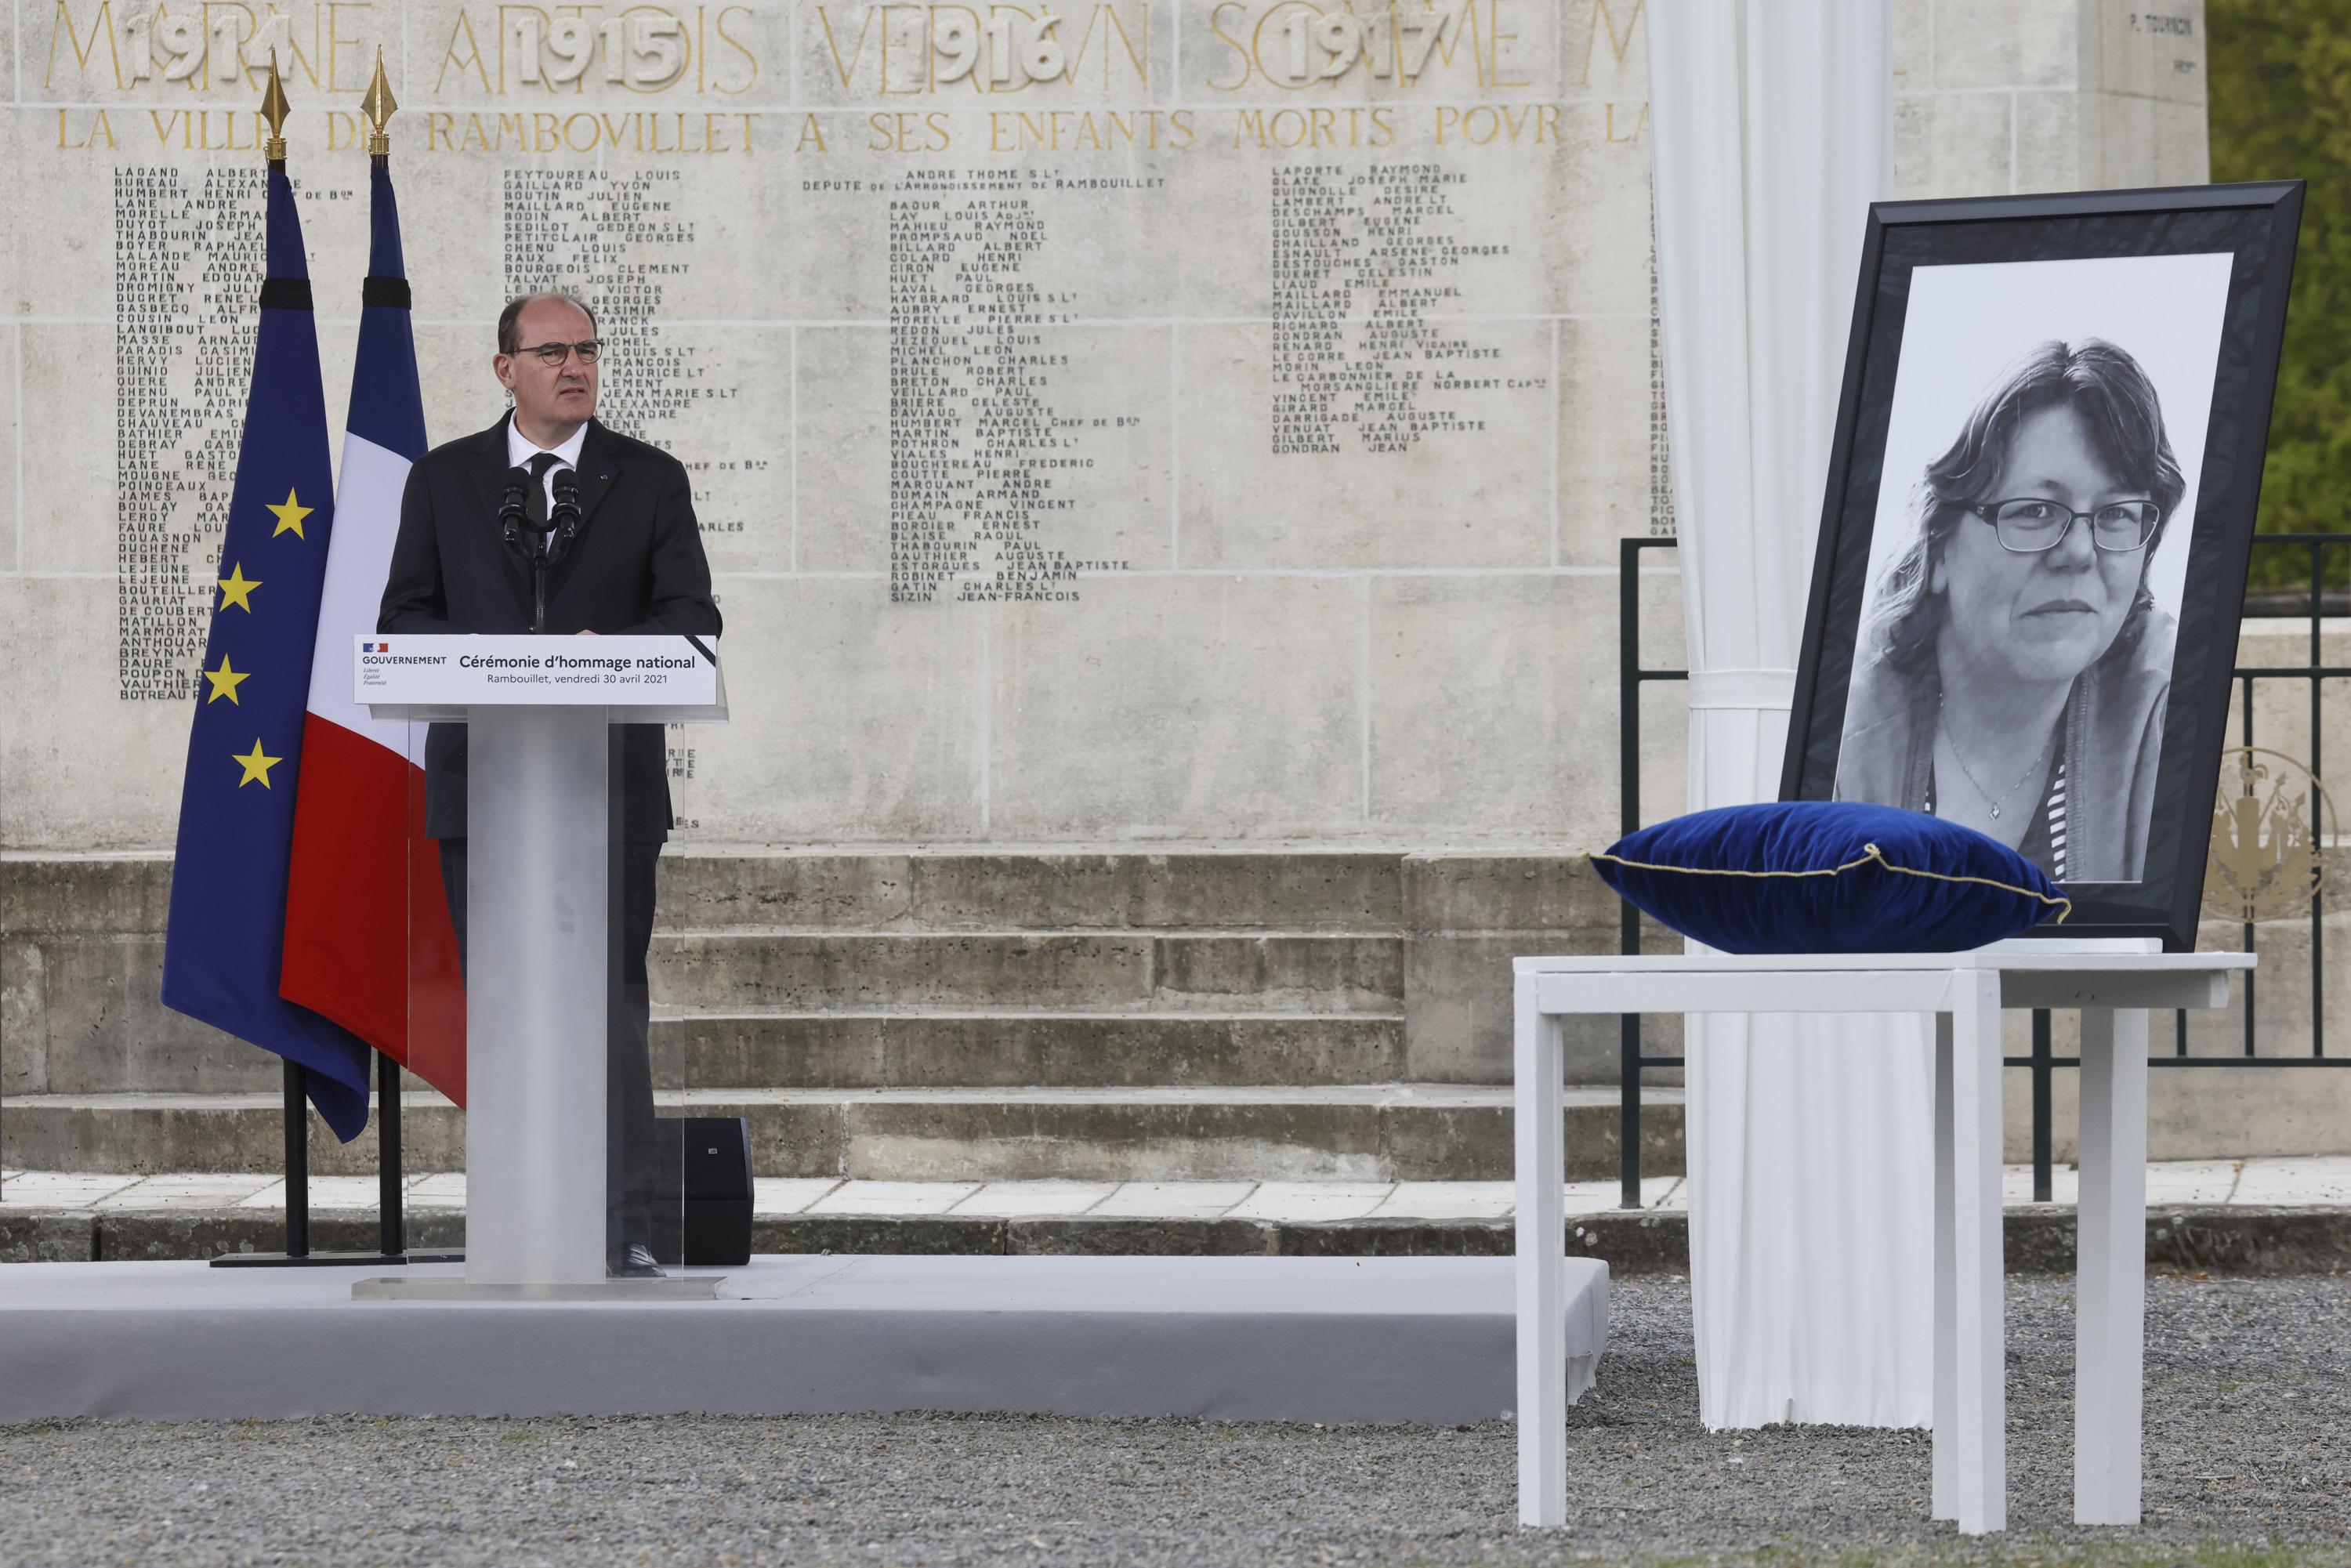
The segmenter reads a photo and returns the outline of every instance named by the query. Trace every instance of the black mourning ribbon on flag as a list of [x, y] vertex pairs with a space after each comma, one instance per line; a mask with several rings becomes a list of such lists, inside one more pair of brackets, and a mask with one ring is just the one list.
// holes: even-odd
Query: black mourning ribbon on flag
[[259, 295], [259, 304], [262, 308], [284, 308], [308, 310], [313, 309], [311, 286], [308, 278], [283, 278], [271, 277], [264, 279]]
[[405, 309], [411, 308], [412, 298], [409, 282], [404, 277], [369, 276], [362, 280], [362, 303], [364, 307], [387, 307]]

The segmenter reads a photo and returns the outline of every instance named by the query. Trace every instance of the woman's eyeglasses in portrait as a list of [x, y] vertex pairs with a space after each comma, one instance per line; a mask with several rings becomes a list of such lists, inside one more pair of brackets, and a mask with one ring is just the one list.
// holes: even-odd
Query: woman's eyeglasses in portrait
[[2129, 553], [2142, 549], [2152, 536], [2163, 513], [2158, 504], [2145, 500], [2111, 503], [2089, 512], [2075, 512], [2054, 500], [2029, 497], [1967, 505], [1964, 509], [1994, 526], [2001, 547], [2012, 554], [2033, 554], [2053, 550], [2064, 539], [2075, 521], [2087, 521], [2093, 546], [2108, 553]]

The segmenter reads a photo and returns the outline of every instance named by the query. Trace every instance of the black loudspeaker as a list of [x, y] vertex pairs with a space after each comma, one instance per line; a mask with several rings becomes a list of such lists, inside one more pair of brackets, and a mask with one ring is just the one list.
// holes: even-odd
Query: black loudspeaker
[[747, 1120], [741, 1118], [688, 1117], [657, 1121], [655, 1153], [660, 1163], [653, 1249], [658, 1260], [681, 1260], [687, 1266], [742, 1266], [748, 1262], [751, 1244], [753, 1185]]

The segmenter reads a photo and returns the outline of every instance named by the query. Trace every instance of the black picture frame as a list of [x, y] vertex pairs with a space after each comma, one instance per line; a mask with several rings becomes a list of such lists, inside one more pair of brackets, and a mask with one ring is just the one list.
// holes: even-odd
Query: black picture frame
[[2302, 181], [1875, 204], [1869, 213], [1784, 758], [1782, 800], [1833, 799], [1882, 486], [1886, 441], [1914, 272], [1918, 266], [2231, 253], [2211, 409], [2194, 503], [2186, 575], [2140, 882], [2066, 884], [2074, 907], [2064, 925], [2043, 925], [2037, 936], [2159, 937], [2166, 951], [2192, 950], [2231, 695], [2231, 676], [2304, 193]]

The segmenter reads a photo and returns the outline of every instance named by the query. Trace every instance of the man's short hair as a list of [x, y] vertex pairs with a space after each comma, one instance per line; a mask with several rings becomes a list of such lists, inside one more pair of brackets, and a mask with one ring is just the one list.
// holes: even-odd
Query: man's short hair
[[519, 348], [517, 321], [520, 313], [529, 303], [545, 300], [560, 301], [574, 306], [589, 318], [591, 334], [596, 330], [596, 320], [592, 308], [577, 297], [565, 291], [538, 291], [516, 297], [504, 307], [498, 318], [496, 330], [497, 352], [513, 355]]

